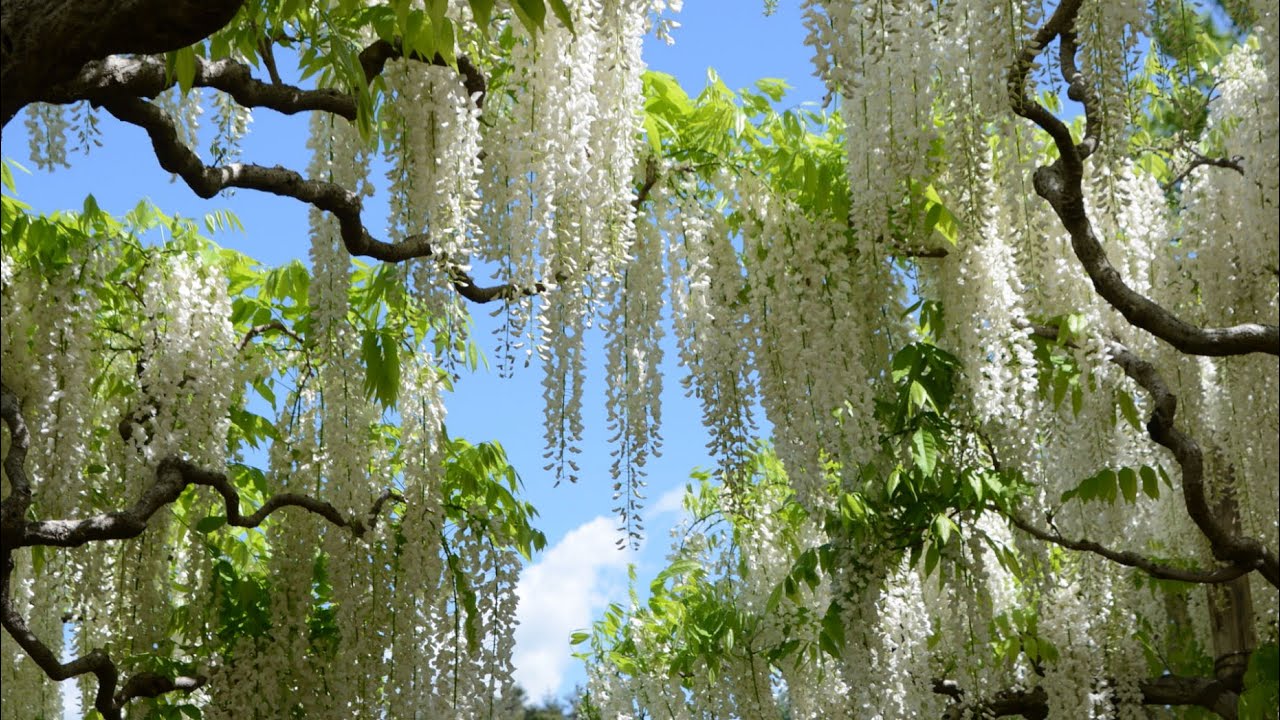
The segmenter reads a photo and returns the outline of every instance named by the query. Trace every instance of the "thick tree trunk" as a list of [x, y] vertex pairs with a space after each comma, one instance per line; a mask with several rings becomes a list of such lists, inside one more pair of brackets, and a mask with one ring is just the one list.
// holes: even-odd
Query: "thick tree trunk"
[[[1254, 623], [1254, 612], [1248, 574], [1226, 583], [1208, 586], [1208, 602], [1211, 618], [1212, 640], [1215, 662], [1215, 675], [1219, 681], [1237, 693], [1241, 691], [1243, 679], [1251, 653], [1257, 645]], [[1225, 474], [1227, 482], [1221, 497], [1215, 508], [1218, 522], [1237, 535], [1241, 533], [1241, 522], [1234, 487], [1234, 473], [1229, 467]]]
[[190, 45], [224, 27], [236, 14], [243, 0], [3, 0], [0, 4], [0, 126], [5, 126], [23, 107], [39, 98], [42, 89], [71, 80], [85, 63], [119, 53], [161, 53]]

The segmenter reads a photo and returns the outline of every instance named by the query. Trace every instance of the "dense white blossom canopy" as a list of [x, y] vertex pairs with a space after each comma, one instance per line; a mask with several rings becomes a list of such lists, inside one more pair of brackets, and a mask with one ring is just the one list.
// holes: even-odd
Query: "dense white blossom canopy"
[[[0, 681], [15, 716], [59, 716], [58, 679], [79, 676], [84, 704], [106, 717], [486, 718], [511, 690], [515, 589], [520, 560], [543, 543], [500, 448], [448, 438], [442, 395], [490, 340], [503, 372], [541, 372], [547, 469], [558, 479], [577, 479], [588, 333], [603, 330], [615, 507], [632, 543], [641, 540], [645, 463], [661, 451], [663, 352], [676, 351], [709, 432], [722, 483], [689, 494], [690, 519], [648, 601], [614, 606], [589, 639], [586, 716], [607, 718], [1041, 717], [1146, 718], [1149, 705], [1265, 714], [1277, 639], [1280, 277], [1279, 12], [1270, 2], [1231, 2], [1205, 21], [1189, 1], [807, 0], [808, 41], [833, 112], [778, 112], [775, 86], [735, 93], [717, 82], [695, 100], [642, 61], [642, 35], [671, 29], [664, 0], [443, 0], [436, 2], [249, 3], [193, 47], [99, 57], [23, 101], [36, 166], [66, 165], [69, 137], [93, 138], [98, 109], [147, 131], [161, 165], [205, 198], [230, 187], [267, 191], [310, 204], [311, 265], [266, 270], [145, 204], [118, 221], [87, 202], [83, 213], [37, 216], [6, 194], [3, 219], [4, 625]], [[306, 173], [238, 158], [251, 108], [312, 112]], [[314, 89], [280, 82], [270, 47], [293, 46]], [[361, 215], [364, 196], [389, 195], [388, 238], [374, 239]], [[467, 337], [471, 304], [493, 303], [502, 324], [494, 339]], [[216, 137], [201, 151], [199, 123], [210, 108]], [[271, 83], [250, 78], [250, 59], [270, 70]], [[758, 417], [773, 430], [768, 446], [758, 443]], [[76, 661], [59, 661], [64, 633]]]

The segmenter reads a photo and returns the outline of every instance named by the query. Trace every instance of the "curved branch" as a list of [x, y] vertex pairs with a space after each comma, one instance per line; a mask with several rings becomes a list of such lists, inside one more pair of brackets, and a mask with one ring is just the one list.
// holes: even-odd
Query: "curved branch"
[[4, 470], [12, 491], [3, 501], [2, 523], [3, 529], [2, 559], [3, 575], [0, 579], [0, 624], [51, 680], [57, 681], [92, 673], [98, 678], [98, 687], [94, 706], [106, 720], [119, 720], [123, 706], [136, 697], [153, 697], [176, 690], [189, 691], [200, 687], [206, 682], [203, 676], [168, 678], [152, 673], [140, 673], [131, 677], [117, 693], [115, 689], [120, 677], [118, 669], [103, 649], [95, 649], [81, 657], [66, 663], [60, 662], [57, 655], [33, 633], [13, 604], [10, 585], [14, 567], [12, 551], [27, 544], [25, 516], [30, 506], [32, 494], [29, 479], [25, 472], [25, 457], [30, 439], [17, 395], [0, 382], [0, 414], [10, 434], [10, 448], [4, 459]]
[[98, 687], [93, 706], [106, 720], [120, 720], [123, 707], [133, 699], [141, 697], [154, 697], [177, 690], [189, 692], [203, 686], [208, 679], [201, 675], [168, 678], [149, 672], [142, 672], [130, 677], [118, 692], [119, 670], [104, 650], [96, 648], [85, 655], [62, 664], [54, 652], [31, 631], [13, 605], [9, 587], [13, 566], [11, 553], [7, 548], [4, 554], [5, 569], [0, 590], [0, 622], [13, 639], [51, 680], [57, 682], [87, 674], [96, 675]]
[[79, 520], [25, 521], [31, 502], [31, 489], [24, 465], [30, 438], [16, 394], [0, 382], [0, 415], [10, 434], [10, 448], [4, 459], [4, 471], [10, 482], [11, 492], [3, 501], [3, 542], [2, 551], [3, 575], [0, 579], [0, 624], [51, 680], [57, 681], [92, 673], [99, 680], [94, 706], [107, 720], [120, 720], [123, 707], [137, 697], [154, 697], [174, 691], [189, 692], [205, 685], [205, 676], [168, 678], [148, 671], [131, 676], [117, 692], [120, 671], [105, 651], [99, 648], [67, 663], [60, 662], [56, 653], [33, 633], [13, 604], [10, 585], [14, 567], [12, 551], [27, 546], [77, 547], [88, 542], [132, 538], [144, 532], [151, 517], [163, 507], [175, 501], [188, 485], [201, 485], [213, 488], [222, 496], [228, 525], [247, 528], [256, 527], [275, 511], [285, 507], [301, 507], [359, 536], [375, 529], [386, 502], [405, 502], [402, 496], [390, 488], [376, 498], [366, 518], [346, 517], [330, 504], [305, 495], [290, 493], [273, 494], [258, 510], [246, 516], [241, 512], [239, 492], [225, 475], [205, 470], [186, 460], [170, 457], [162, 461], [156, 471], [156, 480], [129, 509], [102, 514]]
[[269, 322], [254, 326], [249, 329], [242, 338], [238, 346], [238, 351], [244, 351], [249, 345], [253, 339], [269, 331], [278, 332], [287, 336], [293, 340], [300, 346], [304, 346], [305, 342], [301, 337], [282, 322], [277, 320], [274, 320]]
[[21, 411], [19, 398], [7, 387], [0, 382], [0, 416], [9, 431], [11, 443], [3, 462], [3, 469], [10, 485], [10, 493], [0, 503], [0, 541], [6, 552], [20, 541], [22, 529], [26, 514], [32, 502], [32, 492], [29, 479], [25, 471], [25, 461], [30, 442], [30, 435]]
[[[357, 118], [357, 101], [353, 94], [334, 88], [306, 89], [276, 81], [264, 82], [254, 77], [250, 64], [228, 58], [212, 60], [197, 56], [192, 86], [217, 89], [229, 95], [240, 105], [247, 108], [266, 108], [286, 115], [317, 111], [330, 113], [351, 121]], [[44, 89], [36, 99], [41, 102], [63, 104], [85, 101], [101, 104], [113, 99], [153, 97], [177, 85], [177, 78], [167, 71], [165, 58], [154, 55], [130, 56], [113, 55], [84, 65], [75, 76], [67, 82]], [[372, 82], [382, 71], [389, 60], [404, 57], [399, 45], [380, 40], [363, 50], [359, 56], [366, 82]], [[486, 78], [467, 56], [457, 57], [457, 69], [469, 94], [481, 108], [487, 89]], [[428, 59], [413, 53], [412, 59], [446, 68], [448, 64], [440, 54]]]
[[[391, 60], [406, 57], [400, 41], [377, 40], [359, 53], [359, 61], [367, 83], [382, 73], [386, 63]], [[456, 57], [458, 71], [462, 77], [465, 89], [478, 108], [483, 108], [484, 99], [487, 92], [487, 79], [465, 54]], [[438, 53], [430, 58], [414, 52], [406, 56], [410, 59], [438, 66], [448, 67], [449, 63]]]
[[[1113, 340], [1107, 345], [1111, 359], [1123, 372], [1148, 393], [1153, 405], [1152, 415], [1146, 426], [1149, 437], [1172, 452], [1181, 469], [1184, 503], [1189, 516], [1209, 541], [1215, 558], [1237, 568], [1256, 570], [1274, 586], [1280, 587], [1280, 563], [1276, 555], [1255, 538], [1242, 537], [1221, 521], [1210, 507], [1204, 485], [1203, 455], [1198, 442], [1175, 426], [1177, 399], [1154, 366], [1136, 355], [1121, 343]], [[1058, 329], [1034, 323], [1029, 326], [1033, 335], [1055, 342], [1059, 339]], [[1226, 573], [1228, 568], [1213, 571], [1201, 571], [1216, 577], [1216, 573]], [[1217, 580], [1187, 580], [1191, 582], [1223, 582], [1233, 578]]]
[[93, 541], [129, 539], [144, 532], [151, 517], [162, 508], [175, 501], [190, 484], [211, 487], [223, 497], [228, 525], [247, 528], [256, 527], [275, 511], [285, 507], [299, 507], [324, 518], [335, 526], [349, 529], [354, 535], [359, 536], [374, 528], [383, 505], [389, 500], [403, 500], [399, 495], [389, 490], [376, 500], [367, 520], [346, 517], [330, 503], [305, 495], [293, 493], [279, 493], [268, 498], [259, 509], [247, 516], [241, 513], [239, 492], [225, 475], [201, 468], [186, 460], [170, 457], [162, 461], [157, 468], [155, 481], [130, 508], [96, 515], [88, 518], [28, 521], [23, 528], [22, 536], [14, 547], [37, 545], [61, 547], [77, 547]]
[[1200, 167], [1215, 167], [1233, 170], [1242, 176], [1246, 175], [1243, 166], [1243, 156], [1237, 155], [1230, 157], [1211, 157], [1205, 156], [1192, 150], [1194, 157], [1187, 167], [1171, 180], [1161, 187], [1166, 193], [1175, 187], [1195, 170]]
[[[435, 253], [428, 234], [410, 235], [400, 242], [390, 243], [375, 239], [361, 222], [362, 202], [358, 194], [334, 183], [306, 178], [289, 168], [237, 163], [218, 166], [206, 166], [197, 154], [179, 139], [176, 127], [166, 113], [149, 102], [133, 97], [105, 100], [100, 104], [116, 118], [144, 129], [150, 138], [156, 158], [163, 170], [179, 175], [199, 197], [208, 198], [227, 188], [245, 188], [290, 197], [332, 214], [337, 220], [344, 245], [350, 254], [394, 263], [416, 258], [431, 258]], [[478, 303], [544, 293], [549, 286], [539, 283], [529, 286], [506, 284], [490, 287], [479, 286], [469, 274], [455, 265], [449, 264], [446, 269], [453, 281], [453, 288], [465, 298]]]
[[1209, 541], [1215, 558], [1222, 561], [1255, 569], [1273, 586], [1280, 587], [1280, 559], [1256, 539], [1236, 534], [1218, 518], [1209, 505], [1204, 484], [1203, 456], [1199, 444], [1175, 425], [1177, 399], [1152, 364], [1140, 358], [1118, 343], [1113, 342], [1111, 349], [1112, 359], [1132, 380], [1147, 391], [1154, 407], [1146, 427], [1151, 439], [1171, 451], [1181, 467], [1183, 496], [1188, 514]]
[[944, 247], [899, 246], [889, 248], [891, 253], [899, 257], [907, 257], [919, 259], [938, 259], [948, 257], [950, 253], [948, 249]]
[[[1096, 125], [1096, 99], [1075, 62], [1076, 41], [1073, 28], [1082, 0], [1065, 0], [1025, 46], [1009, 72], [1007, 86], [1010, 103], [1014, 112], [1045, 130], [1054, 141], [1060, 156], [1053, 164], [1040, 167], [1034, 174], [1034, 187], [1039, 196], [1048, 201], [1070, 236], [1074, 253], [1088, 274], [1097, 293], [1125, 317], [1129, 323], [1150, 333], [1185, 353], [1212, 356], [1236, 355], [1258, 352], [1280, 356], [1280, 326], [1251, 323], [1219, 328], [1202, 328], [1187, 322], [1152, 300], [1130, 288], [1109, 260], [1086, 213], [1082, 184], [1084, 159], [1094, 152], [1098, 141]], [[1062, 74], [1069, 86], [1068, 96], [1085, 104], [1086, 136], [1080, 144], [1075, 143], [1067, 125], [1028, 95], [1028, 76], [1038, 56], [1055, 38], [1059, 38]]]
[[1167, 565], [1133, 552], [1113, 550], [1093, 541], [1085, 539], [1073, 540], [1037, 527], [1017, 516], [1010, 513], [1006, 516], [1013, 525], [1036, 538], [1073, 550], [1093, 553], [1119, 564], [1140, 569], [1156, 579], [1176, 580], [1191, 583], [1214, 584], [1228, 582], [1255, 569], [1245, 565], [1233, 565], [1213, 570], [1187, 569]]
[[[214, 88], [228, 94], [239, 104], [247, 108], [266, 108], [286, 115], [312, 111], [328, 112], [355, 121], [358, 104], [352, 95], [333, 88], [305, 89], [285, 84], [266, 83], [253, 77], [250, 65], [231, 59], [209, 60], [197, 56], [193, 86]], [[177, 79], [167, 72], [165, 58], [158, 56], [111, 56], [101, 60], [87, 63], [74, 78], [65, 83], [49, 88], [37, 98], [41, 102], [64, 104], [82, 101], [101, 103], [117, 98], [132, 97], [153, 97], [177, 85]]]
[[1040, 53], [1061, 33], [1070, 31], [1082, 0], [1066, 0], [1060, 4], [1053, 14], [1020, 51], [1019, 56], [1010, 67], [1007, 83], [1007, 91], [1012, 109], [1018, 115], [1033, 122], [1048, 133], [1061, 151], [1061, 159], [1076, 178], [1082, 177], [1082, 163], [1078, 155], [1068, 126], [1027, 93], [1028, 77]]

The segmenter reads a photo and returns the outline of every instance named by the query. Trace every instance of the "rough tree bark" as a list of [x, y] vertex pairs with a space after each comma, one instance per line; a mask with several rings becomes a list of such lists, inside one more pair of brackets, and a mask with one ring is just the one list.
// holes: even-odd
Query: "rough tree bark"
[[35, 100], [43, 90], [72, 78], [86, 63], [116, 54], [135, 53], [162, 53], [188, 46], [212, 34], [229, 23], [241, 6], [242, 0], [5, 0], [0, 6], [0, 126], [6, 125], [21, 109]]

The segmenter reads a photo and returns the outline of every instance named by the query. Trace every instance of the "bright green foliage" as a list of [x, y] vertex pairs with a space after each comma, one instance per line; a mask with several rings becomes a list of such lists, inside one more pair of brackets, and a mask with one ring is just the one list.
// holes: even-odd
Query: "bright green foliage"
[[673, 163], [678, 172], [710, 174], [722, 169], [765, 177], [782, 194], [817, 215], [846, 219], [849, 208], [849, 191], [845, 173], [841, 125], [833, 115], [813, 109], [779, 109], [788, 86], [783, 80], [765, 78], [757, 82], [755, 87], [733, 91], [712, 71], [706, 87], [696, 98], [690, 98], [671, 75], [651, 71], [644, 74], [645, 106], [644, 129], [652, 154]]

